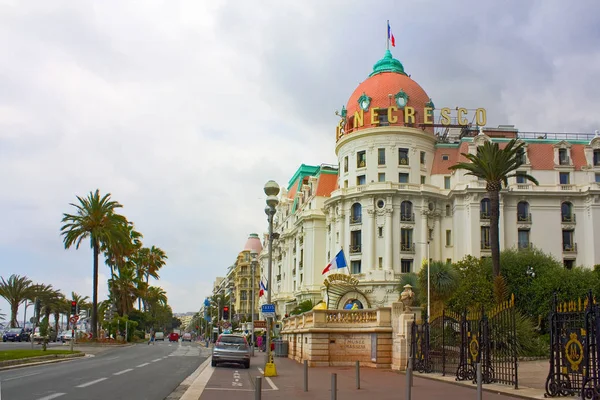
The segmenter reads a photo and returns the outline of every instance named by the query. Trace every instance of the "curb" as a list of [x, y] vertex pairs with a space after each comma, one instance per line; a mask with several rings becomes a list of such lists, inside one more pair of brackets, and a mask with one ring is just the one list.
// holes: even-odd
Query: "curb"
[[76, 354], [71, 354], [60, 357], [56, 357], [56, 358], [43, 361], [38, 361], [32, 360], [32, 362], [23, 362], [11, 365], [0, 366], [0, 371], [21, 368], [25, 367], [42, 365], [68, 361], [73, 359], [85, 357], [85, 353], [80, 353]]
[[203, 373], [210, 363], [212, 359], [212, 356], [208, 356], [206, 360], [188, 377], [182, 382], [182, 385], [188, 382], [191, 382], [186, 390], [181, 397], [180, 400], [195, 400], [199, 399], [212, 373], [212, 371], [207, 378]]

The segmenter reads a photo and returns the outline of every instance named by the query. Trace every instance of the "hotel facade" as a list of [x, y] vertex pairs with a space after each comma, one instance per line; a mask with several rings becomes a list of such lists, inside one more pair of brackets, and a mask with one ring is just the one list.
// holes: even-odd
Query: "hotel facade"
[[[284, 316], [303, 300], [328, 301], [330, 308], [342, 308], [352, 301], [365, 308], [388, 306], [398, 299], [398, 283], [402, 274], [419, 271], [424, 260], [455, 262], [468, 255], [486, 257], [491, 255], [490, 236], [490, 204], [484, 181], [448, 168], [467, 159], [461, 153], [475, 154], [478, 147], [488, 141], [497, 142], [501, 148], [512, 138], [525, 143], [522, 167], [516, 172], [533, 175], [540, 183], [536, 186], [519, 176], [512, 178], [500, 196], [500, 249], [512, 248], [525, 250], [534, 247], [552, 255], [568, 268], [578, 265], [590, 267], [600, 263], [600, 138], [597, 134], [571, 134], [525, 133], [510, 125], [487, 127], [485, 110], [436, 108], [431, 97], [405, 73], [403, 65], [388, 52], [376, 63], [369, 77], [356, 88], [339, 114], [335, 150], [339, 165], [300, 166], [287, 185], [282, 187], [274, 227], [272, 296], [279, 315]], [[357, 284], [334, 296], [326, 290], [322, 270], [341, 248], [345, 252], [349, 273]], [[263, 250], [259, 259], [265, 277], [269, 247], [263, 242]]]

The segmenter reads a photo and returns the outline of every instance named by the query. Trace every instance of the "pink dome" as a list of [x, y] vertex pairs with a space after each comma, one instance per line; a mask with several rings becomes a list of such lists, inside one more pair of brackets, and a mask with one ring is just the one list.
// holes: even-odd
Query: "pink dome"
[[250, 251], [254, 250], [258, 253], [261, 253], [262, 249], [262, 244], [257, 233], [251, 233], [249, 236], [247, 241], [244, 247], [244, 250], [250, 250]]

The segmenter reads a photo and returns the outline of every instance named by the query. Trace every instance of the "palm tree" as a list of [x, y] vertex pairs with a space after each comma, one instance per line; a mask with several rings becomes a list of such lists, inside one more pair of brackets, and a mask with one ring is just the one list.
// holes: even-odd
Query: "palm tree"
[[92, 338], [97, 339], [98, 277], [98, 269], [100, 246], [110, 247], [128, 240], [125, 227], [128, 223], [125, 217], [116, 213], [116, 209], [121, 208], [121, 204], [110, 199], [110, 193], [101, 197], [98, 189], [84, 198], [77, 195], [78, 204], [70, 203], [76, 210], [75, 214], [63, 214], [61, 232], [66, 250], [74, 244], [77, 250], [84, 239], [89, 238], [93, 253], [93, 284], [92, 307]]
[[[155, 279], [159, 279], [158, 271], [166, 264], [166, 259], [168, 258], [163, 250], [153, 245], [151, 248], [144, 247], [139, 250], [134, 260], [136, 267], [136, 274], [138, 289], [140, 296], [138, 300], [138, 308], [141, 309], [143, 297], [143, 294], [149, 286], [149, 277], [153, 277]], [[145, 280], [145, 286], [144, 283], [144, 278]]]
[[18, 327], [17, 316], [19, 306], [25, 301], [32, 297], [33, 289], [32, 281], [25, 276], [21, 276], [12, 274], [6, 281], [3, 277], [0, 277], [0, 296], [4, 298], [9, 303], [11, 316], [10, 319], [10, 327], [13, 328]]
[[107, 245], [103, 245], [100, 250], [105, 254], [106, 260], [106, 264], [111, 268], [111, 276], [115, 274], [115, 271], [124, 266], [128, 259], [129, 260], [136, 257], [138, 251], [142, 248], [142, 244], [141, 240], [143, 236], [140, 232], [136, 231], [132, 222], [128, 222], [125, 227], [125, 232], [122, 233], [130, 239], [122, 242], [118, 242]]
[[130, 264], [129, 266], [120, 268], [118, 275], [114, 275], [108, 282], [111, 295], [117, 307], [117, 311], [120, 316], [128, 315], [133, 308], [134, 303], [137, 296], [137, 291], [134, 284], [135, 280], [135, 270]]
[[[462, 169], [468, 171], [465, 175], [471, 175], [486, 181], [486, 187], [490, 200], [490, 235], [493, 270], [496, 282], [500, 278], [500, 253], [499, 230], [499, 195], [503, 185], [508, 187], [508, 178], [517, 176], [516, 172], [523, 164], [524, 143], [518, 143], [516, 139], [511, 139], [504, 148], [500, 149], [498, 143], [488, 141], [478, 148], [477, 154], [461, 153], [470, 162], [460, 162], [450, 167], [451, 171]], [[532, 176], [525, 173], [519, 172], [519, 176], [538, 185], [538, 181]], [[498, 286], [496, 286], [497, 297], [500, 295]]]

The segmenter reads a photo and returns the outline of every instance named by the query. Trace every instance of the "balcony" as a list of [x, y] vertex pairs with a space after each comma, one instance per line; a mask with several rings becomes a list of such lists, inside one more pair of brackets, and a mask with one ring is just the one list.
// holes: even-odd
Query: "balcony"
[[299, 261], [299, 269], [303, 269], [303, 262], [301, 261]]
[[480, 249], [483, 251], [491, 251], [491, 243], [488, 241], [481, 241]]
[[525, 183], [517, 183], [517, 187], [516, 185], [517, 190], [530, 190], [531, 188], [531, 184]]
[[563, 243], [563, 253], [577, 253], [577, 243]]
[[359, 244], [349, 245], [349, 253], [352, 254], [357, 254], [361, 253], [361, 245]]
[[276, 278], [277, 282], [280, 282], [281, 280], [281, 274], [279, 274], [275, 276], [277, 277]]
[[402, 166], [408, 166], [409, 164], [409, 157], [405, 156], [400, 156], [399, 161], [399, 165]]
[[559, 160], [559, 165], [571, 165], [570, 158], [568, 157], [560, 157]]
[[486, 211], [480, 211], [480, 220], [490, 220], [490, 213]]
[[415, 247], [416, 249], [415, 243], [401, 243], [401, 247], [400, 251], [403, 253], [415, 253]]
[[303, 245], [304, 241], [303, 237], [301, 236], [299, 239], [299, 245]]
[[401, 212], [400, 218], [401, 222], [410, 222], [414, 223], [415, 221], [415, 215], [414, 213], [410, 214], [411, 213], [406, 213], [402, 214]]
[[358, 224], [362, 223], [362, 215], [357, 215], [359, 216], [350, 216], [349, 221], [350, 219], [350, 224]]
[[576, 222], [576, 216], [573, 212], [572, 214], [563, 214], [561, 215], [561, 219], [562, 223], [571, 224], [575, 224]]
[[517, 217], [517, 221], [520, 223], [526, 223], [531, 224], [532, 222], [532, 217], [530, 213], [526, 213], [528, 214], [518, 214]]
[[576, 189], [575, 185], [571, 184], [560, 184], [560, 189], [563, 191], [571, 191]]
[[292, 271], [292, 275], [294, 275], [295, 277], [296, 273], [296, 268], [293, 268]]
[[518, 250], [520, 251], [524, 251], [533, 249], [533, 244], [530, 242], [519, 242], [518, 245]]

